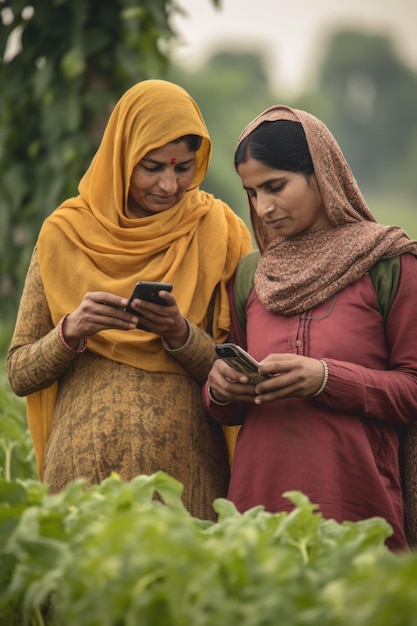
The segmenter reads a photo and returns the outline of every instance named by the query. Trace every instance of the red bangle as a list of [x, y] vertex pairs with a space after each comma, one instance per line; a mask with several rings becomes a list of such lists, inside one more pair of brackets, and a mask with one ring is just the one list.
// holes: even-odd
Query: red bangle
[[79, 344], [78, 349], [75, 349], [70, 346], [65, 339], [63, 332], [63, 325], [65, 321], [69, 314], [66, 314], [60, 321], [58, 325], [58, 331], [60, 339], [64, 346], [69, 350], [74, 353], [81, 353], [85, 351], [87, 344], [87, 338], [82, 338]]

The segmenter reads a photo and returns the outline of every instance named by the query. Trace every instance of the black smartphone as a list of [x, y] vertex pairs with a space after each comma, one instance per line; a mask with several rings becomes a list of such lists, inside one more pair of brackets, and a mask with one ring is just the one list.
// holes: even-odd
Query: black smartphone
[[268, 375], [263, 375], [258, 372], [259, 363], [238, 345], [231, 343], [223, 343], [221, 344], [217, 344], [215, 348], [218, 356], [232, 367], [241, 373], [247, 376], [252, 384], [256, 384], [268, 378]]
[[[138, 315], [138, 314], [135, 310], [131, 308], [130, 303], [137, 298], [158, 304], [163, 306], [167, 306], [166, 301], [161, 298], [158, 294], [160, 290], [171, 292], [173, 287], [171, 283], [150, 282], [146, 281], [138, 281], [136, 284], [130, 296], [126, 311]], [[151, 332], [151, 330], [143, 324], [139, 322], [136, 328]]]

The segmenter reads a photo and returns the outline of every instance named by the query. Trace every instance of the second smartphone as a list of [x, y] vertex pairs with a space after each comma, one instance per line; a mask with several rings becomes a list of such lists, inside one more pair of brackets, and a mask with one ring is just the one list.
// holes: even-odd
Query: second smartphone
[[215, 348], [218, 356], [236, 370], [247, 376], [252, 384], [256, 384], [268, 378], [268, 375], [263, 375], [258, 372], [259, 363], [238, 345], [231, 343], [223, 343], [221, 344], [217, 344]]

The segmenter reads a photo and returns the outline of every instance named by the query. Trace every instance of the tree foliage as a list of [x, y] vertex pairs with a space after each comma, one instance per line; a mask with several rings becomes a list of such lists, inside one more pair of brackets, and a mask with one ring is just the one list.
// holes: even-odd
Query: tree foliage
[[[408, 194], [414, 198], [417, 191], [417, 184], [415, 173], [411, 178], [407, 166], [417, 143], [417, 74], [400, 60], [390, 39], [383, 35], [356, 32], [347, 30], [335, 34], [330, 40], [327, 54], [319, 74], [318, 89], [322, 90], [335, 109], [338, 134], [348, 157], [354, 163], [362, 184], [368, 189], [381, 184], [387, 192], [393, 186], [392, 173], [396, 172], [396, 186], [408, 188]], [[401, 164], [406, 165], [401, 172]]]
[[37, 0], [29, 7], [27, 0], [1, 0], [0, 5], [2, 24], [0, 30], [0, 208], [0, 253], [2, 314], [14, 311], [29, 258], [41, 222], [64, 198], [76, 195], [78, 183], [98, 145], [109, 112], [122, 93], [137, 81], [151, 77], [163, 77], [167, 69], [169, 44], [175, 36], [170, 25], [170, 17], [177, 9], [173, 0]]
[[[388, 224], [393, 218], [417, 237], [414, 213], [403, 206], [412, 206], [416, 192], [417, 144], [417, 74], [399, 58], [388, 36], [348, 31], [335, 32], [330, 37], [313, 87], [297, 98], [274, 92], [269, 84], [263, 54], [219, 52], [203, 67], [191, 73], [170, 64], [170, 51], [177, 38], [170, 25], [170, 17], [179, 10], [174, 0], [40, 0], [27, 7], [27, 0], [0, 0], [0, 181], [0, 326], [0, 352], [8, 341], [31, 252], [43, 219], [66, 198], [77, 194], [77, 184], [95, 152], [110, 111], [123, 92], [136, 82], [145, 78], [167, 78], [185, 87], [200, 105], [213, 141], [213, 156], [203, 188], [224, 200], [248, 222], [246, 198], [233, 166], [233, 154], [238, 136], [244, 126], [264, 109], [279, 102], [308, 110], [324, 120], [338, 140], [376, 216]], [[218, 7], [220, 0], [206, 0]]]
[[248, 221], [247, 200], [233, 166], [233, 154], [238, 136], [246, 124], [268, 106], [280, 103], [307, 110], [324, 121], [338, 140], [375, 216], [384, 223], [396, 223], [406, 229], [412, 237], [417, 237], [415, 210], [417, 156], [417, 73], [407, 66], [398, 55], [389, 36], [342, 30], [331, 34], [324, 48], [324, 53], [311, 88], [296, 96], [289, 97], [282, 91], [273, 92], [269, 84], [261, 54], [216, 53], [202, 69], [189, 74], [171, 66], [170, 71], [174, 80], [183, 84], [201, 106], [214, 144], [212, 162], [203, 187], [225, 199], [239, 215]]

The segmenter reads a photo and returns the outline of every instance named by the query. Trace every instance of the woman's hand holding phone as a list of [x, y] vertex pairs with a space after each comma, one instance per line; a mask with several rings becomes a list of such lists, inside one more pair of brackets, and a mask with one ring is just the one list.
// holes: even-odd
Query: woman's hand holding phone
[[236, 370], [245, 376], [249, 382], [256, 385], [256, 384], [265, 380], [268, 376], [261, 374], [259, 370], [260, 364], [244, 350], [238, 345], [231, 343], [223, 343], [221, 344], [217, 344], [215, 348], [218, 356]]
[[257, 383], [263, 379], [258, 370], [259, 365], [250, 355], [237, 345], [229, 343], [215, 345], [218, 358], [213, 365], [208, 377], [208, 382], [213, 396], [221, 402], [234, 401], [253, 402], [256, 395], [255, 387]]
[[173, 286], [168, 284], [162, 284], [168, 288], [163, 290], [160, 283], [148, 283], [145, 292], [140, 288], [140, 295], [150, 295], [156, 302], [151, 302], [137, 297], [138, 291], [134, 289], [129, 299], [120, 297], [107, 292], [90, 292], [85, 294], [78, 307], [66, 317], [63, 327], [63, 332], [66, 342], [75, 349], [82, 339], [104, 330], [116, 329], [121, 330], [129, 330], [136, 329], [140, 323], [146, 321], [146, 329], [162, 336], [172, 348], [181, 347], [187, 340], [189, 331], [187, 323], [178, 308], [175, 297], [169, 291]]
[[[135, 302], [136, 308], [132, 308], [132, 303], [137, 300], [147, 303], [153, 303], [164, 307], [169, 306], [169, 303], [165, 300], [163, 296], [159, 295], [161, 291], [167, 292], [171, 292], [173, 287], [171, 283], [163, 283], [155, 282], [139, 281], [136, 284], [129, 298], [126, 310], [131, 313], [136, 315], [141, 314], [142, 319], [146, 319], [146, 306], [144, 307], [142, 302]], [[137, 324], [136, 328], [149, 332], [153, 331], [140, 319]], [[142, 309], [139, 307], [142, 303]]]
[[215, 362], [208, 378], [210, 387], [214, 391], [215, 397], [222, 401], [230, 400], [252, 402], [259, 404], [285, 398], [312, 396], [321, 385], [323, 378], [323, 363], [318, 359], [295, 354], [275, 353], [269, 355], [259, 363], [240, 347], [233, 344], [219, 344], [216, 348], [217, 353], [220, 358]]
[[98, 292], [89, 292], [85, 294], [77, 308], [71, 313], [66, 316], [62, 329], [65, 341], [75, 349], [83, 338], [88, 337], [104, 330], [116, 329], [123, 330], [130, 330], [136, 328], [136, 322], [132, 320], [132, 316], [125, 311], [128, 300], [107, 292], [96, 291]]
[[158, 283], [141, 281], [135, 285], [128, 302], [127, 311], [135, 314], [139, 319], [136, 327], [147, 332], [153, 332], [161, 336], [168, 344], [173, 349], [183, 346], [186, 342], [189, 332], [188, 324], [182, 315], [179, 309], [175, 298], [171, 291], [173, 287], [171, 283]]

